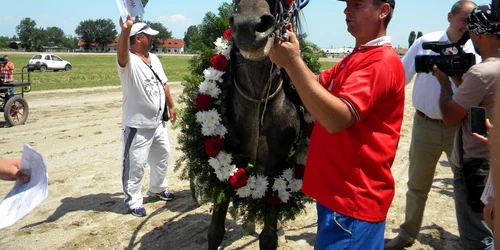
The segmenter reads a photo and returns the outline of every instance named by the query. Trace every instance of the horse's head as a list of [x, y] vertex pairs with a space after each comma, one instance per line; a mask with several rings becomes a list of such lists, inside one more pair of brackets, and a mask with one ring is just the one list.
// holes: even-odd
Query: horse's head
[[233, 0], [234, 6], [233, 14], [229, 17], [229, 22], [236, 47], [238, 48], [243, 57], [249, 60], [259, 61], [267, 57], [274, 41], [276, 29], [281, 25], [276, 20], [280, 18], [284, 11], [288, 10], [290, 6], [286, 3], [291, 1], [275, 0]]

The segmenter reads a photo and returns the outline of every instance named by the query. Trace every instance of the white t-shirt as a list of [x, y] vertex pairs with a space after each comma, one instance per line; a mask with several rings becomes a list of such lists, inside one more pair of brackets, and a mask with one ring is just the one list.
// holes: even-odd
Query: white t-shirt
[[[413, 106], [424, 113], [429, 117], [435, 119], [442, 119], [442, 115], [439, 106], [439, 98], [441, 90], [441, 86], [435, 77], [430, 73], [418, 73], [413, 87], [412, 98]], [[446, 42], [450, 42], [446, 32], [447, 31], [439, 31], [424, 35], [415, 41], [404, 56], [402, 62], [405, 70], [406, 84], [409, 84], [416, 73], [415, 66], [415, 55], [439, 55], [436, 53], [431, 50], [424, 50], [422, 47], [422, 43], [435, 41]], [[476, 60], [476, 64], [481, 62], [481, 57], [475, 53], [471, 39], [462, 47], [465, 53], [474, 53]], [[453, 93], [456, 89], [456, 85], [452, 84]], [[458, 51], [454, 51], [455, 54]]]
[[122, 109], [122, 123], [126, 126], [136, 128], [155, 128], [161, 123], [163, 111], [165, 104], [165, 98], [164, 85], [169, 80], [166, 76], [161, 63], [156, 55], [149, 53], [152, 68], [161, 80], [160, 83], [157, 78], [146, 63], [139, 57], [129, 51], [130, 58], [128, 63], [122, 68], [116, 60], [119, 76], [121, 81], [123, 98]]

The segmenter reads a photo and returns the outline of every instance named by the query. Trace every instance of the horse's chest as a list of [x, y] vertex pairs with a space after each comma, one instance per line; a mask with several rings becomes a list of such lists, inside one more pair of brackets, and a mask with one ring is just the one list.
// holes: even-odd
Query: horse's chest
[[296, 109], [291, 102], [284, 98], [279, 98], [273, 102], [268, 103], [264, 108], [265, 104], [249, 104], [243, 105], [240, 103], [235, 105], [241, 111], [235, 113], [234, 119], [236, 134], [239, 139], [240, 144], [238, 146], [242, 153], [252, 155], [253, 151], [257, 152], [257, 160], [261, 162], [275, 162], [281, 159], [286, 159], [294, 142], [300, 131], [300, 123], [299, 116]]

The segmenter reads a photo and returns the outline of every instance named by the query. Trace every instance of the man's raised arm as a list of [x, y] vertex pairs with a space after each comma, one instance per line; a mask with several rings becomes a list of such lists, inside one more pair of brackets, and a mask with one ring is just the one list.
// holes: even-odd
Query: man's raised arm
[[129, 60], [129, 42], [130, 44], [129, 38], [132, 26], [133, 26], [133, 22], [131, 14], [128, 14], [127, 19], [124, 23], [121, 17], [120, 18], [120, 22], [121, 31], [117, 46], [117, 56], [120, 67], [125, 67]]

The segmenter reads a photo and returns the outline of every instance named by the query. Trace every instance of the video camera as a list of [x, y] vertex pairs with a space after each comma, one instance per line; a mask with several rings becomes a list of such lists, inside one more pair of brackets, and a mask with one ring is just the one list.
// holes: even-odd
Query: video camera
[[[431, 50], [440, 55], [417, 55], [415, 58], [415, 69], [417, 73], [428, 73], [433, 72], [433, 65], [435, 65], [448, 76], [460, 75], [465, 73], [472, 66], [476, 63], [474, 53], [465, 53], [461, 46], [465, 44], [470, 38], [468, 31], [465, 31], [456, 43], [438, 42], [426, 42], [422, 44], [422, 48], [426, 50]], [[448, 48], [456, 48], [459, 53], [453, 54], [444, 54]]]
[[0, 57], [0, 65], [5, 64], [9, 62], [9, 60], [4, 59], [6, 58]]
[[496, 22], [500, 21], [500, 0], [492, 0], [491, 7], [492, 5], [492, 17]]

